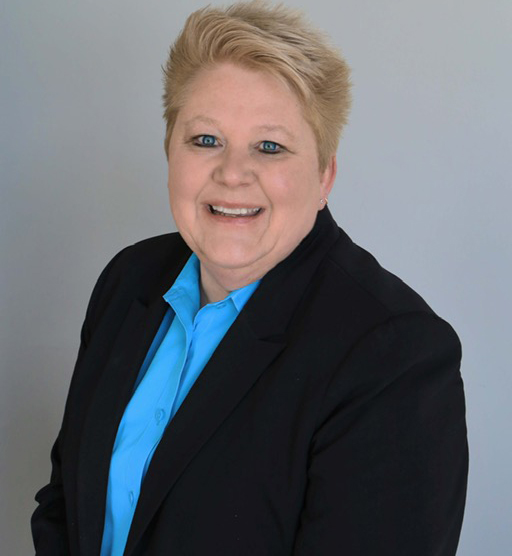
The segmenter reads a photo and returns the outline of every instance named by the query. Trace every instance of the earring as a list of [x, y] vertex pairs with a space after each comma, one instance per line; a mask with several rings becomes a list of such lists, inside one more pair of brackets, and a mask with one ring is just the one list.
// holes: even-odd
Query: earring
[[323, 205], [325, 204], [326, 205], [328, 204], [328, 200], [327, 198], [323, 198], [320, 200], [320, 204]]

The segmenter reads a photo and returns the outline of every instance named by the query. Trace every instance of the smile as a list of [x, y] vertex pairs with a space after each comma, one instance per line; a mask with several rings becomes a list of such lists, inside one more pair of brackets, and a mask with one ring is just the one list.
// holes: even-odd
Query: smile
[[233, 217], [245, 217], [254, 216], [260, 213], [262, 209], [261, 207], [257, 208], [229, 208], [221, 206], [209, 205], [210, 212], [215, 215], [219, 215]]

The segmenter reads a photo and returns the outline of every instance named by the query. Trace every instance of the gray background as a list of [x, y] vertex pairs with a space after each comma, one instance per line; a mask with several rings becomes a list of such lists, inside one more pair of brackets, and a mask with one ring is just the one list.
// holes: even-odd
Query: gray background
[[[386, 266], [419, 291], [438, 313], [455, 325], [464, 345], [463, 373], [466, 386], [471, 457], [469, 494], [459, 556], [509, 555], [512, 495], [510, 342], [511, 286], [511, 128], [512, 1], [508, 0], [341, 0], [289, 1], [306, 9], [313, 21], [325, 29], [344, 52], [353, 69], [355, 105], [339, 151], [339, 176], [329, 204], [342, 227]], [[189, 11], [204, 4], [198, 1], [68, 0], [5, 0], [0, 7], [0, 151], [1, 347], [0, 404], [1, 448], [0, 534], [3, 554], [18, 555], [32, 553], [28, 521], [34, 508], [33, 495], [49, 476], [49, 450], [59, 426], [78, 343], [79, 330], [90, 291], [102, 267], [120, 248], [137, 240], [173, 229], [166, 195], [166, 163], [162, 145], [160, 64]]]

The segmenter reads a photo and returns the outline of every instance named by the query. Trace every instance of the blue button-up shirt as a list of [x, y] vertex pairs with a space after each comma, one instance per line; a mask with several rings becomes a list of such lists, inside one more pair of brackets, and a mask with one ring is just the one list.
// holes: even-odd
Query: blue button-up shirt
[[193, 254], [164, 298], [170, 306], [148, 352], [141, 369], [135, 391], [126, 408], [119, 426], [111, 458], [101, 556], [122, 556], [139, 496], [142, 483], [154, 452], [160, 442], [166, 426], [175, 414], [199, 375], [229, 328], [259, 284], [255, 282], [232, 292], [224, 300], [208, 304], [200, 309], [199, 262], [197, 256]]

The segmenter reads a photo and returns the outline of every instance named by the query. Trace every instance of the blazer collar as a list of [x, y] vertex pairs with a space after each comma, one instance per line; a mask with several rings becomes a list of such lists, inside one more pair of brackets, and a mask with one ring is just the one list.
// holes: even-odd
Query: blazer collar
[[245, 311], [249, 324], [258, 338], [270, 338], [284, 333], [291, 318], [293, 312], [311, 280], [319, 265], [332, 245], [340, 238], [341, 232], [327, 207], [318, 212], [314, 227], [290, 255], [272, 269], [264, 276], [258, 289], [248, 303]]

